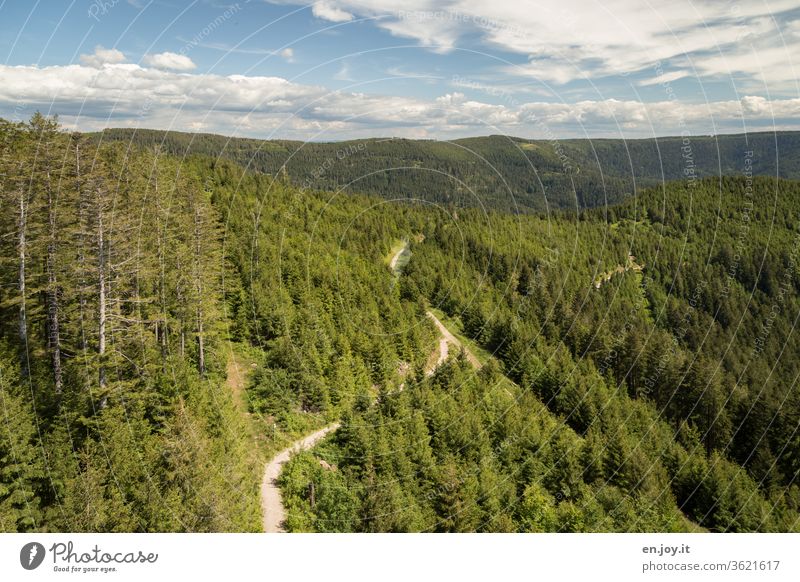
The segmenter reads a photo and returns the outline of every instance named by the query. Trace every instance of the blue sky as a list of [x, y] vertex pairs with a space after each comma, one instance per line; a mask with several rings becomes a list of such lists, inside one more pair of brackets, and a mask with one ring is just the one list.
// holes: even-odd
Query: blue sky
[[89, 131], [106, 127], [146, 127], [307, 140], [327, 140], [377, 136], [398, 136], [445, 139], [470, 135], [507, 134], [525, 137], [644, 137], [671, 134], [697, 134], [799, 128], [800, 10], [796, 0], [761, 2], [704, 1], [655, 3], [644, 0], [522, 0], [322, 0], [308, 4], [292, 0], [223, 2], [166, 0], [0, 1], [0, 117], [23, 120], [37, 110], [58, 114], [66, 126]]

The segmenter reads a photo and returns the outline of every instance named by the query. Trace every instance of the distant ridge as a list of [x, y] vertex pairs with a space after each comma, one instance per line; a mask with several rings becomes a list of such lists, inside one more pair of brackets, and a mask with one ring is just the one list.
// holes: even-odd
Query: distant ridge
[[344, 190], [378, 195], [388, 199], [415, 198], [444, 205], [481, 207], [516, 212], [542, 211], [547, 209], [596, 207], [620, 202], [642, 187], [656, 186], [663, 181], [684, 180], [688, 183], [699, 177], [742, 175], [746, 172], [800, 180], [800, 131], [634, 139], [592, 139], [534, 140], [496, 135], [447, 141], [376, 138], [325, 143], [226, 137], [219, 135], [152, 130], [110, 129], [93, 135], [97, 139], [130, 142], [138, 145], [158, 146], [175, 155], [202, 155], [227, 158], [258, 172], [278, 174], [285, 170], [293, 183], [302, 187], [326, 190]]

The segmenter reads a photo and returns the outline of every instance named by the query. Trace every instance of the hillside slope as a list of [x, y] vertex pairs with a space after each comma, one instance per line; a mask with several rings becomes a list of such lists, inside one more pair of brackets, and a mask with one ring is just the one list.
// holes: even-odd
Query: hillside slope
[[415, 198], [446, 205], [484, 207], [517, 212], [552, 209], [602, 206], [619, 202], [642, 188], [673, 180], [751, 173], [800, 179], [800, 132], [786, 132], [628, 140], [616, 139], [541, 141], [502, 136], [477, 137], [444, 142], [428, 140], [374, 139], [334, 143], [300, 142], [277, 140], [269, 141], [213, 135], [145, 130], [110, 129], [94, 136], [98, 139], [161, 147], [167, 152], [180, 156], [198, 154], [229, 159], [251, 169], [273, 175], [286, 173], [294, 184], [301, 187], [375, 194], [391, 200]]
[[[362, 195], [304, 190], [230, 162], [196, 155], [185, 159], [154, 149], [105, 144], [60, 132], [53, 122], [37, 116], [28, 125], [0, 123], [0, 195], [5, 212], [0, 217], [0, 399], [7, 431], [0, 432], [0, 528], [11, 531], [251, 531], [260, 529], [258, 458], [335, 421], [342, 427], [316, 451], [328, 465], [303, 452], [284, 467], [281, 479], [293, 530], [334, 531], [795, 531], [800, 521], [797, 367], [798, 211], [800, 184], [787, 180], [735, 178], [669, 183], [609, 209], [530, 215], [396, 203]], [[439, 335], [429, 310], [484, 364], [479, 370], [453, 356], [431, 375], [426, 372]], [[252, 363], [242, 396], [224, 385], [232, 341]], [[409, 241], [411, 259], [397, 276], [386, 259], [401, 238]], [[595, 281], [614, 272], [598, 289]]]
[[[453, 216], [430, 216], [401, 279], [401, 294], [437, 305], [459, 326], [459, 332], [484, 349], [488, 363], [476, 374], [466, 362], [453, 362], [430, 377], [418, 374], [402, 393], [387, 393], [379, 407], [351, 411], [334, 437], [313, 452], [338, 471], [323, 471], [312, 454], [299, 455], [285, 470], [284, 491], [293, 508], [294, 529], [329, 531], [740, 531], [795, 531], [798, 527], [798, 397], [794, 385], [798, 347], [791, 323], [799, 315], [796, 228], [792, 218], [800, 190], [798, 183], [740, 179], [703, 180], [690, 189], [680, 182], [647, 192], [612, 211], [610, 224], [602, 211], [581, 216], [521, 217], [464, 210]], [[643, 268], [616, 270], [632, 254]], [[598, 288], [595, 281], [612, 268], [616, 274]]]

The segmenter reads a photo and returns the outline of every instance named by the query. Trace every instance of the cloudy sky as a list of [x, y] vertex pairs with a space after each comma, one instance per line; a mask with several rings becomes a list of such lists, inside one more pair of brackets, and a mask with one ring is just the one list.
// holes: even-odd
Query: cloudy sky
[[445, 139], [470, 135], [506, 134], [530, 138], [579, 137], [646, 137], [655, 135], [724, 133], [800, 128], [800, 2], [796, 0], [490, 0], [321, 0], [311, 3], [294, 0], [243, 0], [230, 4], [215, 0], [15, 0], [0, 0], [0, 117], [24, 121], [36, 110], [59, 115], [65, 126], [85, 130], [115, 127], [163, 128], [259, 137], [325, 141], [379, 135]]

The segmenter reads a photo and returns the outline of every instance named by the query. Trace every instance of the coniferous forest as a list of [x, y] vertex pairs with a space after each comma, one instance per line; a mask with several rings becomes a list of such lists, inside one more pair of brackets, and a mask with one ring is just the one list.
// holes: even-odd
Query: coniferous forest
[[262, 140], [145, 129], [108, 129], [92, 136], [97, 140], [116, 141], [144, 146], [156, 146], [176, 155], [198, 154], [233, 160], [246, 168], [271, 174], [287, 173], [293, 183], [301, 187], [371, 194], [392, 200], [413, 198], [448, 206], [482, 206], [513, 213], [545, 212], [552, 209], [571, 209], [618, 204], [638, 188], [657, 186], [667, 180], [742, 174], [747, 153], [751, 152], [748, 172], [800, 180], [800, 164], [793, 153], [800, 147], [800, 132], [784, 131], [711, 136], [673, 137], [634, 140], [598, 139], [533, 140], [497, 135], [443, 141], [375, 138], [340, 142], [305, 142], [282, 140]]
[[[260, 487], [264, 462], [297, 438], [335, 422], [341, 422], [316, 448], [293, 456], [279, 477], [289, 531], [392, 532], [421, 531], [544, 532], [623, 531], [668, 532], [800, 531], [800, 411], [797, 320], [800, 309], [800, 181], [739, 171], [733, 161], [724, 176], [646, 181], [642, 189], [610, 181], [614, 203], [527, 204], [524, 213], [510, 212], [509, 197], [488, 186], [484, 205], [411, 197], [390, 201], [394, 187], [357, 193], [308, 180], [290, 164], [272, 168], [163, 140], [64, 132], [56, 119], [37, 114], [26, 123], [0, 122], [0, 531], [261, 531]], [[460, 342], [445, 359], [435, 316]], [[402, 179], [403, 187], [426, 181], [419, 173]], [[541, 191], [521, 178], [514, 191]], [[334, 157], [333, 165], [346, 176], [354, 170]], [[579, 187], [599, 194], [590, 180]], [[404, 248], [403, 264], [391, 260]]]

